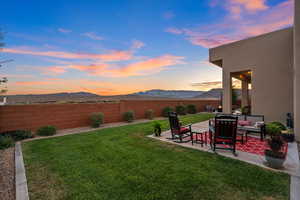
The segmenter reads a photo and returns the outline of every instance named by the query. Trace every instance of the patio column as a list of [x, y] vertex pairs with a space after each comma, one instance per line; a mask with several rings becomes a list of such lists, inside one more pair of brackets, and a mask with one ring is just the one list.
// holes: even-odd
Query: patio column
[[228, 71], [224, 70], [224, 67], [223, 69], [223, 102], [223, 112], [226, 113], [232, 113], [232, 82], [231, 73]]
[[249, 104], [249, 94], [248, 85], [248, 81], [244, 80], [242, 80], [242, 85], [241, 83], [242, 90], [241, 101], [241, 105], [242, 107], [250, 105]]
[[295, 3], [295, 8], [294, 15], [295, 13], [294, 20], [294, 86], [294, 131], [296, 135], [296, 139], [300, 142], [300, 1], [296, 0]]

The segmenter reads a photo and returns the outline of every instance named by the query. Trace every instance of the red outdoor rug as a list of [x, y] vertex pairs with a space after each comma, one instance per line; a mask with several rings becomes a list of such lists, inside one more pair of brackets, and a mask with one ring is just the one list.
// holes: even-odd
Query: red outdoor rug
[[[244, 144], [240, 143], [242, 142], [237, 142], [236, 145], [236, 149], [240, 151], [255, 154], [260, 155], [264, 155], [264, 151], [267, 149], [269, 149], [266, 141], [261, 141], [260, 138], [259, 138], [248, 136], [247, 139], [247, 143], [244, 137]], [[287, 148], [288, 144], [286, 142], [283, 149], [284, 152], [287, 152]], [[209, 146], [210, 140], [208, 134], [207, 135], [207, 143]], [[225, 148], [228, 145], [224, 145]]]

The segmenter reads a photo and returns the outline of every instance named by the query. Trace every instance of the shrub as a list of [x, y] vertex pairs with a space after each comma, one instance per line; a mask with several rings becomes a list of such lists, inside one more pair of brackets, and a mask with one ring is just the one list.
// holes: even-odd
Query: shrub
[[270, 123], [269, 122], [266, 126], [266, 131], [269, 135], [274, 136], [280, 135], [281, 131], [281, 130], [277, 125]]
[[92, 113], [90, 117], [91, 125], [93, 128], [97, 128], [98, 127], [102, 124], [103, 124], [104, 120], [104, 116], [103, 113], [99, 112], [97, 113]]
[[32, 132], [29, 130], [17, 130], [13, 132], [12, 131], [11, 137], [16, 141], [17, 141], [25, 139], [32, 138], [33, 136]]
[[187, 105], [186, 109], [187, 113], [192, 114], [193, 114], [197, 113], [197, 109], [195, 105], [191, 104], [189, 105]]
[[162, 116], [164, 117], [168, 117], [168, 113], [171, 112], [175, 111], [172, 109], [174, 108], [169, 107], [165, 107], [162, 111]]
[[176, 113], [180, 115], [185, 115], [186, 113], [186, 107], [182, 105], [178, 105], [177, 107], [176, 105]]
[[280, 122], [275, 122], [277, 121], [274, 122], [270, 122], [270, 124], [272, 124], [278, 127], [282, 130], [286, 130], [286, 127]]
[[14, 142], [13, 138], [9, 136], [0, 136], [0, 149], [5, 149], [10, 147], [13, 146]]
[[154, 117], [154, 111], [151, 109], [147, 110], [146, 110], [145, 114], [146, 118], [152, 120]]
[[160, 122], [156, 121], [155, 120], [153, 124], [154, 132], [155, 136], [161, 136], [161, 128], [162, 124]]
[[15, 141], [24, 140], [22, 139], [32, 138], [33, 136], [30, 130], [12, 130], [14, 131], [9, 131], [1, 133], [1, 135], [6, 136], [13, 137], [11, 138]]
[[39, 128], [36, 133], [38, 134], [36, 135], [43, 136], [48, 136], [55, 135], [56, 133], [56, 127], [52, 126], [48, 125], [50, 126], [44, 126]]
[[127, 122], [131, 122], [134, 121], [135, 117], [134, 111], [128, 111], [124, 113], [123, 114], [123, 120]]

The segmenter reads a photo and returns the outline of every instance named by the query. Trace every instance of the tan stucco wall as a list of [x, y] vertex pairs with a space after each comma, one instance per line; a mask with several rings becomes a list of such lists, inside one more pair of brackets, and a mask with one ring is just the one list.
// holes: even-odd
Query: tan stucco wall
[[295, 1], [295, 10], [294, 29], [294, 110], [295, 130], [296, 136], [298, 141], [300, 141], [300, 1], [296, 0], [298, 1]]
[[[264, 114], [267, 121], [271, 121], [276, 120], [285, 122], [287, 112], [293, 112], [293, 32], [293, 28], [289, 28], [277, 31], [252, 38], [213, 48], [209, 50], [210, 58], [211, 63], [222, 59], [223, 79], [227, 77], [230, 72], [234, 72], [248, 70], [252, 70], [252, 87], [251, 96], [252, 114]], [[230, 98], [228, 95], [224, 94], [224, 98], [223, 107], [227, 103]], [[225, 81], [223, 87], [228, 87], [229, 81]]]

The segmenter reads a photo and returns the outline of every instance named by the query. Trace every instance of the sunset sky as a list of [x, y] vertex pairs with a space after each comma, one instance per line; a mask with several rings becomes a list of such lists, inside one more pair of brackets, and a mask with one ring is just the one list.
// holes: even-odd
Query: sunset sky
[[0, 27], [5, 34], [4, 38], [5, 46], [0, 53], [0, 60], [13, 59], [14, 61], [3, 65], [0, 69], [0, 75], [7, 77], [9, 81], [7, 85], [8, 94], [33, 94], [86, 91], [104, 95], [124, 94], [152, 89], [203, 90], [221, 86], [221, 69], [208, 63], [208, 48], [279, 29], [291, 26], [293, 15], [293, 0], [126, 0], [43, 0], [10, 0], [1, 2]]

